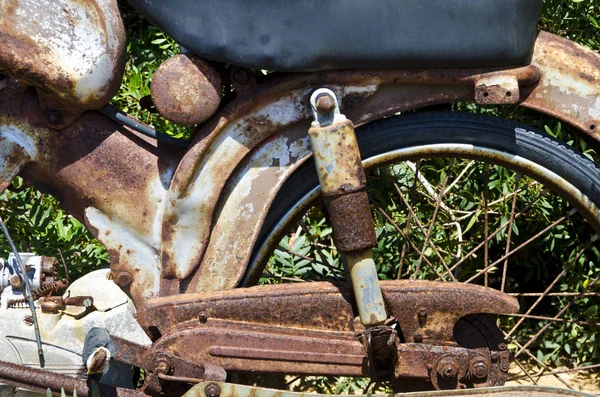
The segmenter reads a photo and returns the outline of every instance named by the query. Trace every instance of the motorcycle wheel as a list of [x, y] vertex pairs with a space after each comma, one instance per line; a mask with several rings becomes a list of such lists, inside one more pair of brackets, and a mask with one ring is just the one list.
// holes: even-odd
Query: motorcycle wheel
[[[413, 114], [385, 119], [357, 129], [357, 137], [367, 174], [368, 186], [379, 242], [374, 250], [380, 278], [413, 278], [475, 283], [495, 288], [518, 298], [522, 310], [515, 316], [499, 316], [498, 325], [507, 340], [512, 359], [509, 383], [549, 384], [598, 393], [594, 372], [600, 367], [600, 344], [593, 330], [600, 326], [600, 255], [598, 239], [600, 232], [600, 169], [589, 159], [548, 135], [516, 122], [481, 115], [436, 112]], [[344, 277], [342, 269], [335, 269], [335, 249], [315, 240], [315, 229], [323, 230], [327, 226], [311, 224], [306, 212], [323, 213], [313, 204], [318, 203], [318, 181], [313, 162], [309, 161], [298, 169], [283, 186], [266, 219], [253, 260], [245, 280], [257, 279], [256, 274], [267, 276], [262, 282], [290, 281], [294, 278], [339, 279]], [[283, 259], [297, 263], [300, 275], [278, 273], [273, 264]], [[293, 228], [297, 231], [277, 249], [278, 241]], [[303, 245], [296, 247], [298, 236], [304, 236]]]

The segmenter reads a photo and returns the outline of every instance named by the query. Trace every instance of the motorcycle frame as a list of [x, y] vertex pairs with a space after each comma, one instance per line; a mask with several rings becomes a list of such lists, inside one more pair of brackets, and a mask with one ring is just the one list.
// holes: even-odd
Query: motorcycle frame
[[[250, 263], [254, 245], [272, 201], [289, 175], [310, 156], [307, 133], [311, 116], [309, 97], [316, 88], [327, 87], [335, 92], [343, 112], [358, 126], [394, 114], [441, 103], [474, 102], [481, 104], [518, 105], [547, 114], [574, 127], [574, 131], [594, 148], [600, 148], [600, 55], [573, 42], [542, 31], [538, 36], [530, 65], [516, 68], [342, 71], [282, 75], [268, 82], [244, 87], [236, 97], [199, 128], [188, 149], [182, 152], [126, 128], [96, 111], [68, 111], [66, 106], [55, 106], [50, 116], [58, 116], [60, 123], [49, 123], [47, 95], [40, 96], [14, 82], [4, 89], [0, 98], [0, 129], [5, 160], [0, 167], [1, 187], [5, 189], [18, 171], [31, 184], [56, 196], [67, 211], [80, 220], [107, 248], [115, 281], [130, 294], [141, 312], [150, 298], [190, 292], [233, 288], [251, 283], [252, 277], [241, 280], [248, 270], [255, 275], [258, 268]], [[141, 317], [141, 325], [152, 325], [151, 319]], [[8, 68], [0, 64], [0, 71]]]

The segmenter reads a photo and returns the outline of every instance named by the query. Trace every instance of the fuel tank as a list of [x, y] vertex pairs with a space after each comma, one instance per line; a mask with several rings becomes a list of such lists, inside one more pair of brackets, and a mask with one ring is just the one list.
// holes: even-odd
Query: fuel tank
[[124, 68], [125, 58], [125, 34], [116, 0], [0, 0], [0, 74], [7, 74], [34, 86], [62, 102], [84, 110], [99, 108], [108, 102], [118, 89]]

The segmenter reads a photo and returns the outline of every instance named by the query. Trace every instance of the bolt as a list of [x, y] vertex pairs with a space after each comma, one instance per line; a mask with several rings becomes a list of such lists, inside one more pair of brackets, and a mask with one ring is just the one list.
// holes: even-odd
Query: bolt
[[505, 350], [507, 349], [507, 345], [505, 343], [501, 343], [498, 345], [498, 349], [501, 350]]
[[49, 111], [47, 115], [47, 119], [48, 123], [52, 125], [56, 125], [60, 123], [61, 122], [61, 118], [60, 114], [56, 111], [52, 110], [53, 111]]
[[201, 312], [199, 315], [198, 320], [199, 318], [199, 322], [203, 324], [207, 322], [208, 317], [205, 312]]
[[215, 383], [209, 383], [205, 388], [204, 392], [206, 397], [219, 397], [220, 393], [221, 393], [221, 389], [219, 385]]
[[498, 352], [494, 351], [492, 351], [491, 354], [491, 360], [492, 362], [496, 362], [498, 360], [499, 356]]
[[509, 370], [509, 363], [505, 362], [502, 362], [500, 366], [501, 371], [506, 372]]
[[414, 336], [414, 341], [417, 343], [421, 343], [423, 339], [423, 338], [422, 334], [418, 333], [415, 333]]
[[170, 372], [171, 366], [167, 360], [163, 359], [159, 360], [159, 362], [158, 360], [154, 369], [154, 373], [159, 374], [167, 374]]
[[26, 315], [23, 320], [25, 325], [30, 326], [34, 325], [33, 324], [33, 319], [31, 315]]
[[489, 370], [488, 367], [486, 363], [483, 359], [476, 359], [472, 364], [470, 370], [470, 374], [471, 372], [472, 376], [479, 380], [483, 380], [487, 378]]
[[420, 308], [418, 314], [418, 320], [419, 324], [421, 327], [425, 326], [427, 319], [427, 310], [424, 308]]
[[439, 362], [437, 366], [437, 374], [444, 379], [452, 379], [457, 377], [459, 372], [460, 367], [458, 363], [455, 358], [449, 357], [443, 357]]
[[332, 98], [328, 95], [322, 95], [317, 99], [316, 103], [316, 107], [319, 112], [324, 113], [328, 113], [334, 110], [335, 108], [335, 103]]
[[132, 276], [129, 272], [125, 271], [120, 271], [116, 276], [114, 280], [117, 285], [123, 288], [125, 288], [131, 285], [133, 281], [133, 277]]
[[23, 286], [23, 282], [19, 276], [15, 274], [16, 275], [11, 276], [10, 281], [11, 286], [14, 288], [20, 288]]

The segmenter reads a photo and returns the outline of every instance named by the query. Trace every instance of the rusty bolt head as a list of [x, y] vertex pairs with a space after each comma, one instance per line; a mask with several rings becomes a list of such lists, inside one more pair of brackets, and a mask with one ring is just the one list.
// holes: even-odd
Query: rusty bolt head
[[209, 383], [205, 388], [204, 392], [206, 397], [219, 397], [220, 393], [221, 393], [221, 389], [219, 385], [215, 383]]
[[23, 281], [19, 276], [15, 274], [16, 275], [11, 276], [10, 281], [10, 285], [14, 288], [21, 288], [23, 285]]
[[490, 354], [491, 360], [492, 362], [496, 362], [497, 361], [499, 357], [498, 352], [494, 351], [493, 350]]
[[509, 370], [510, 364], [507, 362], [502, 362], [500, 365], [500, 367], [501, 371], [506, 372]]
[[502, 351], [502, 350], [506, 350], [507, 349], [507, 345], [505, 343], [501, 343], [498, 345], [498, 349]]
[[198, 320], [199, 318], [199, 322], [203, 324], [207, 322], [208, 317], [206, 313], [205, 312], [201, 312], [199, 315]]
[[167, 374], [171, 371], [171, 366], [169, 362], [165, 359], [162, 359], [157, 361], [154, 369], [154, 373], [157, 374]]
[[319, 112], [324, 113], [328, 113], [334, 110], [335, 108], [335, 103], [331, 97], [327, 95], [322, 95], [317, 99], [316, 103], [316, 107]]
[[470, 372], [473, 377], [479, 380], [483, 380], [487, 379], [489, 370], [487, 363], [482, 359], [476, 359], [471, 365]]
[[52, 110], [47, 113], [47, 120], [50, 125], [56, 125], [60, 123], [61, 122], [61, 118], [60, 114], [56, 111]]
[[453, 379], [457, 377], [459, 372], [460, 368], [459, 364], [455, 358], [449, 357], [443, 357], [439, 362], [436, 369], [439, 376], [445, 379]]
[[427, 310], [425, 308], [421, 308], [418, 313], [419, 317], [426, 317], [427, 315]]
[[417, 343], [421, 343], [423, 339], [423, 338], [422, 334], [418, 333], [415, 333], [414, 336], [414, 341]]
[[133, 281], [133, 277], [132, 276], [129, 272], [125, 271], [121, 271], [115, 276], [114, 281], [117, 285], [123, 288], [125, 288], [131, 285]]
[[26, 315], [23, 320], [25, 325], [30, 326], [34, 325], [33, 324], [33, 319], [31, 315]]

